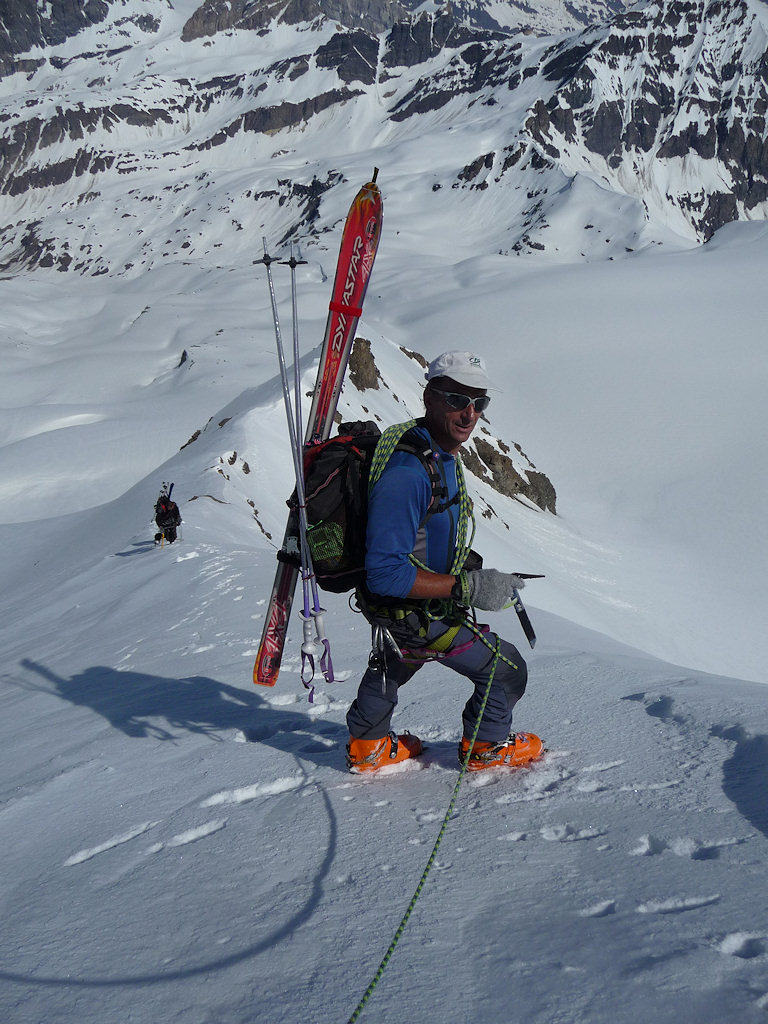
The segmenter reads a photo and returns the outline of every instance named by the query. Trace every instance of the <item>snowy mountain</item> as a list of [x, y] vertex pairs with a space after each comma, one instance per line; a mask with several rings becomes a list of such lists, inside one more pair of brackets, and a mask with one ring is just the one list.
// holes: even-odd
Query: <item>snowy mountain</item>
[[768, 168], [766, 144], [768, 13], [764, 5], [660, 3], [633, 9], [614, 19], [609, 29], [587, 33], [573, 46], [570, 42], [557, 48], [543, 74], [560, 82], [554, 95], [535, 104], [525, 127], [545, 154], [571, 178], [580, 174], [642, 203], [650, 222], [664, 221], [681, 234], [706, 240], [726, 222], [766, 218], [768, 191]]
[[[280, 240], [326, 232], [339, 216], [339, 204], [324, 201], [345, 178], [344, 155], [361, 149], [397, 154], [397, 174], [425, 207], [444, 213], [461, 203], [438, 192], [473, 193], [474, 246], [490, 252], [552, 251], [567, 259], [616, 257], [675, 237], [684, 245], [707, 240], [724, 223], [766, 216], [766, 10], [757, 0], [641, 4], [601, 25], [554, 41], [468, 26], [446, 10], [420, 13], [380, 31], [347, 28], [318, 10], [257, 4], [169, 4], [155, 0], [144, 4], [96, 4], [78, 16], [5, 27], [16, 48], [50, 37], [54, 45], [33, 46], [7, 60], [0, 139], [0, 268], [43, 266], [92, 274], [129, 272], [169, 258], [206, 259], [217, 248], [222, 221], [238, 230], [254, 216]], [[595, 214], [564, 240], [557, 226], [569, 222], [586, 197]], [[606, 228], [618, 216], [621, 227], [609, 237]], [[454, 133], [448, 150], [438, 142]]]
[[[306, 0], [287, 4], [259, 3], [252, 0], [206, 0], [200, 3], [181, 3], [177, 1], [166, 6], [183, 10], [188, 16], [182, 31], [185, 39], [237, 29], [262, 30], [276, 16], [289, 24], [326, 17], [351, 29], [361, 28], [373, 32], [385, 31], [410, 14], [436, 11], [448, 5], [422, 0], [357, 0]], [[102, 28], [102, 36], [108, 36], [116, 25], [121, 28], [132, 21], [147, 31], [157, 30], [163, 8], [143, 12], [133, 4], [112, 0], [101, 0], [84, 4], [68, 3], [42, 6], [33, 0], [18, 0], [2, 13], [0, 47], [4, 69], [11, 69], [15, 57], [22, 56], [33, 48], [55, 46], [90, 26]], [[482, 0], [460, 0], [449, 5], [456, 19], [476, 27], [550, 35], [601, 22], [626, 6], [621, 0], [580, 0], [565, 5], [544, 0], [532, 5], [514, 0], [487, 3]]]
[[[765, 5], [751, 2], [453, 7], [364, 4], [74, 0], [0, 5], [0, 550], [0, 826], [4, 867], [0, 889], [0, 1018], [12, 1024], [330, 1022], [350, 1020], [431, 863], [408, 925], [360, 1020], [412, 1018], [434, 1024], [638, 1024], [762, 1024], [768, 1007], [768, 918], [761, 897], [768, 860], [765, 519], [768, 241], [764, 186]], [[340, 413], [390, 424], [420, 412], [424, 361], [450, 347], [481, 351], [495, 380], [491, 404], [466, 459], [485, 564], [546, 575], [523, 592], [540, 641], [531, 651], [512, 612], [487, 617], [529, 661], [529, 685], [513, 724], [540, 733], [549, 749], [535, 768], [465, 779], [449, 817], [466, 685], [440, 665], [427, 665], [403, 691], [395, 723], [428, 741], [426, 757], [369, 780], [344, 772], [345, 713], [369, 654], [370, 632], [342, 595], [325, 595], [336, 679], [308, 705], [300, 677], [300, 624], [293, 622], [276, 688], [254, 688], [250, 679], [292, 481], [261, 238], [280, 259], [297, 243], [301, 391], [312, 390], [344, 213], [375, 165], [384, 198], [384, 228]], [[178, 544], [154, 547], [152, 509], [163, 481], [173, 481], [184, 522]], [[284, 337], [291, 336], [289, 275], [274, 266]]]

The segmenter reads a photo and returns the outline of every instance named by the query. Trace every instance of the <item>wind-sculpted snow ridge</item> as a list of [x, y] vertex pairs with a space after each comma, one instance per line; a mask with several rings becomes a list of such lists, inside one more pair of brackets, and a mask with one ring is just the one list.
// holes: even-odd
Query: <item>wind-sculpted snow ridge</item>
[[[768, 212], [768, 152], [765, 14], [754, 0], [649, 2], [577, 34], [541, 39], [486, 22], [483, 27], [447, 8], [400, 17], [398, 4], [367, 7], [376, 28], [333, 21], [330, 8], [309, 2], [285, 5], [206, 2], [168, 7], [158, 1], [143, 5], [89, 6], [92, 24], [38, 15], [6, 25], [5, 78], [0, 78], [0, 271], [40, 267], [89, 274], [137, 274], [161, 261], [180, 260], [218, 267], [252, 253], [252, 237], [315, 240], [321, 247], [344, 207], [335, 193], [354, 167], [386, 165], [392, 181], [418, 195], [423, 212], [461, 219], [474, 251], [545, 254], [556, 260], [617, 258], [668, 238], [685, 247], [702, 243], [728, 221], [764, 218]], [[595, 213], [583, 222], [585, 200]]]
[[[282, 415], [269, 416], [274, 406], [274, 393], [265, 388], [261, 393], [250, 388], [193, 433], [174, 460], [172, 473], [196, 504], [191, 516], [201, 515], [200, 506], [216, 503], [233, 506], [239, 519], [252, 521], [271, 547], [276, 544], [284, 524], [285, 506], [265, 501], [263, 481], [277, 479], [276, 452], [284, 448]], [[556, 488], [517, 442], [506, 441], [494, 432], [486, 417], [461, 453], [465, 468], [471, 474], [476, 516], [506, 535], [510, 530], [510, 510], [556, 514]], [[385, 338], [378, 338], [374, 347], [369, 340], [358, 337], [353, 346], [348, 377], [339, 404], [338, 421], [371, 421], [383, 430], [390, 422], [403, 422], [421, 413], [422, 406], [420, 380], [427, 362], [423, 355], [394, 345]], [[315, 375], [316, 364], [310, 362], [302, 380], [305, 396]]]

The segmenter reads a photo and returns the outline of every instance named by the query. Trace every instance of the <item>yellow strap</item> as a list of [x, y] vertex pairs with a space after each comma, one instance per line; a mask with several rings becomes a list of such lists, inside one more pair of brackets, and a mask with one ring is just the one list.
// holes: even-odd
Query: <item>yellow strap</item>
[[463, 624], [463, 623], [451, 627], [444, 633], [432, 641], [426, 649], [428, 651], [433, 651], [437, 653], [444, 653], [451, 647]]

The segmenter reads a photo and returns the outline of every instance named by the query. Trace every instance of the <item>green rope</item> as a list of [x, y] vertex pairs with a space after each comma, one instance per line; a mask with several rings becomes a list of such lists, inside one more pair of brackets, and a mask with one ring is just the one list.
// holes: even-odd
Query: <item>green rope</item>
[[[459, 501], [459, 523], [455, 545], [455, 556], [449, 574], [457, 574], [462, 569], [474, 539], [476, 524], [473, 509], [473, 503], [468, 494], [465, 481], [461, 457], [457, 453], [456, 460], [456, 467]], [[470, 522], [471, 524], [471, 533], [467, 536]]]
[[433, 865], [453, 811], [474, 745], [487, 702], [498, 662], [500, 657], [506, 661], [501, 653], [500, 640], [497, 636], [495, 648], [477, 631], [488, 647], [494, 651], [490, 674], [476, 723], [449, 805], [433, 848], [410, 903], [380, 964], [373, 978], [347, 1024], [355, 1024], [382, 976], [403, 933]]
[[413, 419], [404, 423], [396, 424], [386, 428], [382, 433], [377, 443], [371, 463], [369, 475], [369, 495], [378, 480], [401, 439], [407, 431], [417, 425], [417, 421]]
[[[514, 664], [501, 653], [501, 641], [498, 636], [493, 647], [475, 624], [466, 619], [465, 624], [493, 653], [489, 677], [473, 732], [445, 815], [435, 843], [409, 905], [375, 974], [347, 1024], [355, 1024], [382, 976], [400, 940], [433, 866], [453, 812], [485, 710], [499, 659], [510, 665]], [[451, 574], [459, 573], [473, 542], [476, 525], [473, 512], [473, 504], [467, 492], [461, 459], [457, 455], [456, 464], [459, 504], [459, 519]], [[414, 419], [404, 424], [393, 425], [384, 431], [374, 453], [369, 478], [369, 493], [381, 474], [403, 435], [417, 423]], [[432, 571], [412, 556], [412, 562], [427, 571]], [[441, 608], [441, 615], [426, 613], [433, 620], [443, 617], [445, 609]]]

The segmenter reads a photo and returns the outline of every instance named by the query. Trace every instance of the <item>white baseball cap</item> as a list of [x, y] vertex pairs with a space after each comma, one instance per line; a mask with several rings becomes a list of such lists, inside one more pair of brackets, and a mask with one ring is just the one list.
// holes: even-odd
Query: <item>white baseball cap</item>
[[449, 351], [440, 355], [430, 363], [424, 377], [428, 381], [438, 377], [448, 377], [460, 384], [469, 387], [487, 390], [490, 384], [484, 360], [477, 355], [464, 351]]

